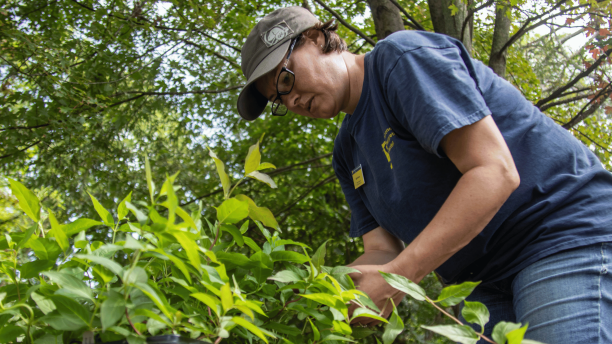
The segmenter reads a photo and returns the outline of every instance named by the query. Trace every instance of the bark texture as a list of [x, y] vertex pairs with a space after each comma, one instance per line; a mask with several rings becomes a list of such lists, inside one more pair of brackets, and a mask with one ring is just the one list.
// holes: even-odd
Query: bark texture
[[404, 24], [398, 8], [388, 0], [368, 0], [368, 2], [374, 22], [377, 36], [377, 40], [381, 40], [396, 31], [404, 30]]
[[499, 76], [505, 78], [506, 68], [506, 61], [507, 49], [502, 50], [506, 43], [508, 42], [510, 30], [511, 20], [506, 14], [508, 9], [507, 5], [502, 6], [498, 5], [496, 11], [495, 25], [494, 30], [491, 51], [489, 61], [489, 67]]
[[[470, 21], [474, 20], [472, 15], [468, 20], [467, 30], [463, 30], [464, 24], [468, 15], [468, 5], [461, 0], [428, 0], [428, 3], [432, 21], [435, 32], [445, 34], [455, 38], [461, 41], [469, 52], [471, 53], [472, 49], [472, 26]], [[453, 16], [451, 10], [449, 7], [454, 4], [458, 10]]]

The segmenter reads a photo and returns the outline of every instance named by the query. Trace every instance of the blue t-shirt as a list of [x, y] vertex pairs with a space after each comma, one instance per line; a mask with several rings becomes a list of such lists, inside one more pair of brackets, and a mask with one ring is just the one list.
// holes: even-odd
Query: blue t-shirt
[[[538, 259], [566, 249], [612, 240], [612, 174], [605, 170], [596, 156], [568, 132], [539, 111], [510, 84], [480, 62], [471, 58], [459, 41], [444, 35], [412, 31], [402, 31], [390, 35], [365, 56], [365, 76], [361, 96], [353, 115], [346, 115], [334, 144], [333, 166], [352, 211], [350, 237], [358, 237], [380, 226], [406, 243], [410, 243], [431, 221], [462, 175], [439, 147], [440, 140], [452, 130], [474, 123], [491, 114], [509, 148], [520, 176], [521, 183], [482, 232], [436, 270], [448, 283], [469, 280], [496, 281], [512, 275]], [[365, 185], [355, 189], [351, 171], [361, 164]]]

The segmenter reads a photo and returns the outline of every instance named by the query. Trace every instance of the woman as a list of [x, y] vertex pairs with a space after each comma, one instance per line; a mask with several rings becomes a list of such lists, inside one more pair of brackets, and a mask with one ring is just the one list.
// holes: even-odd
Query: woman
[[[363, 236], [365, 253], [350, 265], [363, 273], [352, 276], [359, 288], [367, 293], [380, 308], [390, 296], [397, 304], [404, 297], [383, 280], [378, 270], [399, 274], [417, 282], [435, 269], [447, 284], [469, 280], [482, 282], [469, 299], [486, 303], [492, 315], [485, 332], [489, 336], [493, 325], [502, 320], [530, 324], [526, 337], [548, 343], [612, 343], [612, 279], [606, 271], [612, 267], [612, 176], [586, 147], [534, 107], [512, 86], [481, 63], [471, 59], [460, 42], [444, 35], [410, 31], [397, 32], [380, 41], [372, 51], [364, 55], [350, 54], [330, 23], [320, 23], [310, 12], [297, 6], [273, 11], [255, 26], [242, 49], [242, 69], [249, 80], [238, 98], [238, 111], [247, 121], [259, 117], [269, 101], [274, 115], [284, 115], [288, 111], [314, 118], [332, 118], [342, 111], [347, 114], [334, 144], [333, 166], [352, 211], [350, 237]], [[362, 318], [365, 325], [374, 323]]]

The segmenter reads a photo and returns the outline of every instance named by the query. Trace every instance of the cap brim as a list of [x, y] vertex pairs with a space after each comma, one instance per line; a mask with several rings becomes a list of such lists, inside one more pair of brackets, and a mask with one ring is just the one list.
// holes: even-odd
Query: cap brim
[[290, 39], [281, 44], [262, 60], [260, 64], [256, 67], [251, 76], [242, 90], [239, 96], [237, 105], [238, 111], [242, 118], [251, 121], [259, 117], [262, 113], [268, 103], [268, 99], [260, 93], [255, 87], [255, 81], [278, 66], [288, 51], [291, 41]]

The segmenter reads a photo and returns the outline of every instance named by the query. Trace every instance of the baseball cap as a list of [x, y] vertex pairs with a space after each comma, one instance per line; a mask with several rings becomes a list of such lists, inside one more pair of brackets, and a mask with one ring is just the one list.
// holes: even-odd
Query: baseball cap
[[251, 121], [259, 117], [267, 105], [268, 99], [255, 88], [255, 81], [275, 68], [284, 58], [289, 48], [291, 40], [320, 21], [307, 9], [297, 6], [283, 8], [278, 9], [267, 15], [257, 23], [249, 35], [242, 49], [241, 56], [242, 60], [241, 67], [247, 81], [238, 98], [237, 108], [240, 115], [245, 119]]

